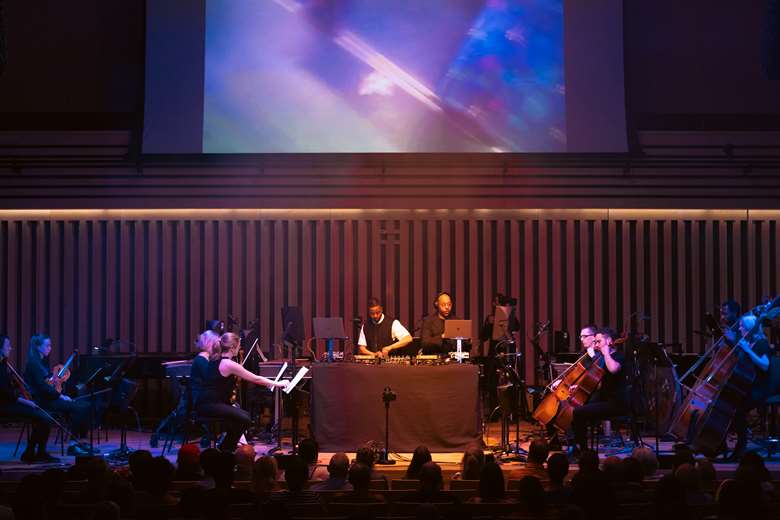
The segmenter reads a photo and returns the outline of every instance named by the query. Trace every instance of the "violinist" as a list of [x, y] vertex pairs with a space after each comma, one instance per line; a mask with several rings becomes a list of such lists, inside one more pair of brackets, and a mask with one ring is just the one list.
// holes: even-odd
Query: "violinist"
[[22, 461], [28, 463], [51, 463], [60, 461], [49, 454], [46, 450], [50, 429], [50, 419], [38, 406], [35, 402], [20, 395], [20, 390], [19, 386], [24, 384], [21, 379], [15, 380], [15, 376], [9, 366], [9, 357], [11, 349], [10, 339], [6, 336], [0, 334], [0, 417], [21, 417], [30, 420], [31, 428], [28, 445], [21, 456]]
[[211, 330], [201, 334], [204, 342], [212, 346], [206, 368], [203, 385], [198, 394], [195, 406], [198, 415], [206, 417], [212, 417], [224, 419], [226, 426], [226, 434], [219, 448], [224, 451], [233, 452], [241, 435], [251, 424], [250, 415], [244, 410], [230, 405], [230, 400], [235, 384], [235, 378], [239, 378], [252, 383], [272, 388], [286, 388], [288, 381], [277, 382], [249, 372], [236, 362], [228, 358], [238, 347], [238, 338], [235, 334], [227, 333], [215, 341], [210, 336], [217, 337]]
[[[615, 350], [613, 345], [615, 334], [611, 329], [603, 328], [595, 332], [592, 342], [585, 350], [593, 349], [594, 354], [600, 354], [598, 361], [605, 369], [599, 388], [587, 403], [574, 409], [573, 414], [572, 427], [574, 438], [574, 445], [570, 447], [569, 452], [570, 456], [577, 456], [580, 450], [587, 447], [587, 428], [588, 424], [624, 414], [627, 408], [625, 392], [624, 361], [623, 354]], [[587, 328], [582, 331], [593, 331]]]
[[[27, 360], [24, 373], [24, 378], [37, 405], [49, 412], [63, 413], [69, 416], [70, 426], [74, 433], [82, 438], [86, 436], [86, 432], [89, 426], [90, 407], [89, 403], [82, 401], [74, 401], [68, 396], [57, 391], [52, 382], [52, 372], [49, 366], [49, 355], [52, 349], [51, 340], [47, 334], [36, 334], [30, 339]], [[75, 441], [68, 448], [68, 455], [80, 456], [89, 454]]]
[[769, 369], [770, 363], [768, 355], [770, 351], [770, 347], [762, 328], [756, 325], [757, 317], [751, 314], [740, 317], [738, 332], [727, 329], [724, 334], [728, 343], [732, 345], [737, 345], [745, 353], [756, 369], [756, 375], [750, 393], [736, 410], [732, 424], [733, 429], [737, 435], [737, 442], [729, 460], [738, 461], [744, 453], [747, 445], [747, 425], [746, 418], [749, 411], [761, 405], [771, 392], [770, 385]]

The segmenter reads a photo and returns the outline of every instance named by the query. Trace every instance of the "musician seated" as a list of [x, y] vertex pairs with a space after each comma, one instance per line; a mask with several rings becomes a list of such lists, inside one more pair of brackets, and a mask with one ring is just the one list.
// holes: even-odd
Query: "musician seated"
[[[457, 349], [452, 341], [444, 338], [445, 320], [452, 319], [459, 319], [452, 313], [453, 305], [451, 295], [447, 292], [441, 292], [436, 297], [433, 303], [435, 309], [434, 313], [424, 319], [421, 326], [421, 338], [422, 350], [424, 354], [445, 354]], [[464, 351], [468, 351], [471, 345], [466, 342], [466, 346], [463, 347]]]
[[[24, 377], [34, 401], [39, 406], [48, 412], [62, 413], [68, 417], [71, 431], [78, 438], [85, 438], [90, 425], [90, 403], [85, 401], [75, 401], [66, 395], [58, 392], [51, 382], [53, 375], [49, 365], [49, 355], [52, 349], [51, 340], [47, 334], [38, 334], [31, 337], [29, 344], [28, 354], [24, 372]], [[68, 449], [68, 455], [81, 456], [88, 454], [75, 437]]]
[[[238, 338], [235, 334], [227, 333], [218, 341], [206, 338], [206, 342], [213, 346], [210, 352], [203, 385], [198, 394], [195, 406], [198, 416], [224, 419], [225, 423], [226, 435], [220, 446], [221, 451], [233, 452], [242, 434], [251, 424], [250, 416], [245, 410], [235, 407], [230, 404], [236, 378], [242, 379], [251, 383], [271, 388], [286, 388], [288, 381], [277, 382], [249, 372], [239, 364], [225, 356], [230, 356], [238, 347]], [[217, 335], [208, 330], [204, 335]]]
[[603, 357], [596, 359], [604, 370], [604, 374], [601, 380], [599, 388], [586, 404], [573, 409], [572, 427], [574, 438], [574, 443], [569, 450], [569, 454], [575, 456], [583, 449], [587, 448], [587, 426], [615, 416], [623, 415], [628, 410], [625, 392], [624, 355], [616, 351], [613, 345], [615, 334], [611, 329], [605, 328], [597, 331], [593, 339], [592, 348]]
[[360, 354], [386, 358], [394, 351], [399, 352], [412, 342], [412, 337], [404, 326], [397, 319], [387, 318], [383, 312], [383, 307], [377, 298], [369, 298], [368, 303], [368, 311], [369, 319], [361, 328], [358, 343]]
[[732, 424], [733, 429], [737, 435], [737, 442], [729, 460], [736, 461], [740, 460], [745, 451], [747, 444], [747, 423], [746, 418], [749, 411], [761, 405], [771, 393], [771, 383], [769, 375], [770, 362], [768, 355], [770, 351], [770, 346], [762, 328], [757, 325], [757, 317], [748, 313], [739, 319], [739, 331], [725, 330], [724, 335], [727, 342], [732, 345], [737, 345], [747, 356], [750, 361], [755, 367], [755, 376], [750, 393], [736, 410]]
[[9, 357], [12, 346], [8, 336], [0, 335], [0, 417], [21, 417], [29, 420], [31, 430], [28, 445], [21, 456], [21, 460], [28, 463], [40, 462], [45, 463], [56, 462], [59, 461], [45, 450], [50, 432], [51, 419], [32, 401], [21, 396], [19, 386], [14, 383], [15, 377], [9, 367]]

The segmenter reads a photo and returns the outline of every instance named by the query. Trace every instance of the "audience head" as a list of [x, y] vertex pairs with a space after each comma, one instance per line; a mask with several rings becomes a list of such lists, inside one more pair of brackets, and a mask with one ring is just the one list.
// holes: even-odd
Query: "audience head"
[[355, 461], [363, 464], [371, 468], [374, 466], [376, 458], [376, 453], [374, 449], [370, 447], [362, 447], [357, 450], [356, 455]]
[[421, 445], [414, 450], [411, 462], [407, 469], [406, 478], [411, 479], [420, 478], [419, 474], [423, 465], [432, 460], [431, 453], [427, 447]]
[[503, 472], [498, 464], [494, 462], [489, 462], [484, 465], [480, 473], [479, 484], [479, 496], [483, 501], [500, 500], [504, 498], [505, 494], [505, 484]]
[[[194, 444], [185, 444], [180, 449], [177, 455], [177, 478], [182, 480], [193, 479], [198, 479], [201, 471], [199, 459], [200, 459], [200, 450], [198, 446]], [[184, 475], [188, 478], [183, 478]]]
[[675, 470], [674, 475], [677, 479], [682, 487], [687, 491], [692, 491], [700, 489], [701, 485], [700, 475], [697, 468], [690, 464], [682, 464]]
[[481, 470], [484, 465], [484, 453], [482, 449], [473, 445], [467, 449], [464, 453], [462, 461], [461, 478], [464, 480], [476, 480], [480, 479], [480, 474]]
[[651, 477], [655, 475], [658, 469], [659, 464], [655, 453], [650, 448], [644, 447], [637, 447], [632, 450], [631, 458], [636, 459], [641, 465], [644, 477]]
[[308, 480], [308, 467], [305, 461], [298, 455], [290, 457], [287, 461], [287, 467], [285, 470], [285, 480], [290, 491], [294, 493], [300, 492], [305, 486]]
[[317, 463], [319, 451], [319, 447], [316, 441], [311, 438], [305, 438], [300, 441], [298, 448], [298, 454], [307, 465], [312, 465]]
[[622, 460], [616, 456], [610, 456], [603, 461], [601, 469], [608, 481], [613, 482], [619, 482], [623, 480], [622, 469]]
[[640, 483], [644, 480], [644, 472], [641, 463], [637, 460], [631, 457], [626, 457], [621, 462], [621, 471], [622, 477], [625, 482]]
[[550, 481], [558, 485], [563, 485], [564, 480], [568, 473], [569, 467], [568, 457], [562, 453], [555, 453], [549, 457], [547, 461], [547, 471]]
[[252, 469], [256, 454], [254, 448], [249, 445], [240, 445], [235, 452], [235, 462], [238, 470], [245, 475], [251, 475]]
[[[91, 457], [86, 464], [87, 480], [91, 482], [95, 482], [103, 480], [110, 471], [110, 469], [105, 459], [101, 457]], [[148, 478], [148, 472], [152, 468], [147, 469], [143, 464], [140, 471], [141, 471], [142, 478]]]
[[149, 473], [146, 477], [143, 486], [145, 490], [157, 496], [163, 496], [169, 491], [170, 485], [174, 478], [175, 469], [172, 463], [163, 456], [154, 457], [150, 464]]
[[549, 446], [545, 438], [537, 437], [532, 440], [529, 446], [527, 459], [528, 463], [532, 463], [540, 465], [544, 464], [549, 454]]
[[349, 482], [352, 486], [355, 493], [360, 493], [367, 492], [370, 486], [371, 472], [370, 468], [366, 465], [359, 462], [356, 462], [349, 468], [348, 473]]
[[734, 479], [735, 480], [727, 480], [722, 483], [717, 492], [716, 500], [718, 507], [718, 518], [738, 519], [743, 518], [760, 518], [764, 517], [764, 503], [760, 483], [754, 481]]
[[708, 488], [712, 486], [717, 480], [717, 473], [714, 464], [710, 460], [706, 459], [699, 459], [696, 463], [700, 476], [702, 484], [707, 486]]
[[430, 495], [435, 494], [441, 491], [443, 483], [442, 471], [440, 466], [432, 461], [428, 461], [422, 465], [419, 473], [420, 485], [420, 491], [424, 494]]
[[340, 479], [345, 479], [348, 475], [350, 463], [349, 459], [346, 454], [342, 452], [338, 452], [333, 455], [330, 460], [327, 469], [331, 478]]
[[532, 476], [527, 476], [522, 478], [518, 484], [518, 495], [521, 503], [525, 505], [529, 513], [541, 515], [544, 511], [545, 506], [544, 493], [544, 489], [539, 479]]
[[694, 454], [690, 447], [686, 445], [682, 444], [676, 444], [673, 449], [674, 449], [673, 464], [673, 470], [676, 470], [680, 465], [685, 464], [695, 465], [695, 459]]
[[150, 470], [153, 457], [150, 451], [146, 450], [137, 450], [130, 453], [128, 457], [128, 464], [134, 481], [142, 481], [146, 479]]
[[213, 477], [215, 472], [215, 465], [218, 464], [217, 460], [219, 456], [220, 452], [217, 448], [207, 448], [201, 452], [200, 457], [200, 465], [202, 468], [205, 475]]
[[583, 449], [580, 454], [579, 461], [579, 472], [584, 475], [589, 475], [599, 473], [599, 459], [597, 453], [590, 449]]
[[255, 461], [253, 467], [253, 481], [256, 492], [265, 492], [273, 490], [276, 484], [278, 473], [278, 466], [275, 457], [269, 456], [262, 456]]
[[754, 452], [748, 452], [743, 455], [737, 468], [736, 475], [736, 480], [749, 480], [759, 482], [767, 482], [772, 480], [770, 472], [767, 469], [761, 456]]

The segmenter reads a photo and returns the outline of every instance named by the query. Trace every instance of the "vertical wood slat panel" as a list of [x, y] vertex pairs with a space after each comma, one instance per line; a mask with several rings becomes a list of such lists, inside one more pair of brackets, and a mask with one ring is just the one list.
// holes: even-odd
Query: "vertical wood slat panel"
[[[536, 322], [552, 320], [554, 329], [567, 329], [574, 349], [578, 328], [592, 320], [616, 326], [634, 311], [652, 316], [649, 324], [638, 323], [655, 341], [681, 342], [684, 350], [699, 353], [705, 344], [692, 330], [701, 328], [703, 312], [716, 310], [722, 298], [735, 297], [747, 308], [772, 291], [780, 245], [770, 231], [777, 228], [777, 219], [745, 220], [648, 219], [635, 221], [556, 219], [503, 220], [486, 218], [449, 220], [433, 216], [426, 220], [227, 220], [129, 220], [3, 221], [0, 245], [0, 271], [6, 273], [0, 299], [0, 332], [9, 334], [21, 358], [33, 331], [40, 329], [53, 335], [54, 361], [66, 357], [70, 348], [86, 349], [107, 336], [135, 342], [138, 351], [188, 351], [204, 320], [234, 314], [243, 324], [259, 318], [264, 350], [280, 336], [279, 309], [286, 303], [302, 306], [307, 335], [314, 315], [343, 316], [348, 336], [355, 333], [349, 319], [366, 313], [366, 297], [386, 295], [388, 312], [395, 313], [410, 330], [431, 310], [430, 302], [438, 289], [452, 290], [458, 315], [473, 321], [475, 336], [497, 290], [521, 298], [522, 322], [527, 338], [534, 334]], [[535, 359], [528, 355], [526, 369], [533, 370]], [[551, 337], [543, 339], [543, 348], [552, 348]]]

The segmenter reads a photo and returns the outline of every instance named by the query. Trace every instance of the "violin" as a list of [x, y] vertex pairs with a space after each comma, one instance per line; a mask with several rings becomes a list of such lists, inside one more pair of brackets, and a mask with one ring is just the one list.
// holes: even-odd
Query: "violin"
[[27, 384], [21, 376], [16, 370], [11, 363], [7, 359], [6, 363], [10, 373], [12, 382], [17, 388], [21, 396], [25, 399], [29, 401], [33, 401], [31, 393]]
[[62, 393], [63, 385], [70, 378], [71, 374], [69, 369], [78, 351], [74, 350], [67, 360], [65, 364], [58, 364], [53, 367], [52, 371], [53, 373], [51, 377], [46, 380], [47, 384], [54, 387], [58, 393]]

